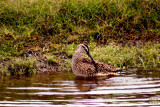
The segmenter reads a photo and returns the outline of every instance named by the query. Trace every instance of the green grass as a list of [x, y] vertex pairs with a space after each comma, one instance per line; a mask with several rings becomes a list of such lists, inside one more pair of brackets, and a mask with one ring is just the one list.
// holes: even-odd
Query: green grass
[[[79, 43], [86, 42], [90, 43], [92, 55], [95, 59], [112, 65], [121, 67], [142, 66], [147, 69], [149, 67], [159, 67], [159, 47], [158, 43], [160, 42], [160, 3], [156, 0], [1, 0], [0, 3], [0, 63], [0, 68], [1, 70], [6, 63], [12, 62], [15, 57], [19, 58], [28, 49], [33, 49], [38, 51], [44, 54], [48, 54], [47, 59], [48, 63], [55, 63], [60, 62], [59, 58], [51, 57], [55, 55], [65, 56], [64, 60], [68, 69], [70, 66], [70, 59], [76, 47]], [[148, 44], [140, 47], [133, 45], [138, 41]], [[115, 42], [127, 45], [123, 47], [119, 44], [118, 46], [110, 44]], [[13, 70], [18, 68], [14, 67], [18, 66], [15, 61], [15, 65], [11, 67]], [[4, 69], [5, 72], [8, 68]]]
[[47, 55], [49, 56], [46, 56], [47, 61], [49, 65], [56, 65], [58, 62], [56, 57], [51, 55]]
[[137, 39], [150, 40], [148, 39], [156, 40], [159, 38], [160, 32], [159, 28], [160, 26], [160, 5], [158, 1], [154, 0], [103, 0], [80, 0], [82, 1], [76, 0], [60, 0], [62, 1], [54, 0], [38, 0], [34, 1], [30, 0], [4, 0], [0, 2], [0, 24], [1, 24], [0, 28], [1, 30], [0, 35], [5, 36], [10, 36], [14, 41], [18, 42], [18, 40], [22, 38], [26, 38], [33, 42], [37, 40], [45, 41], [51, 38], [50, 42], [57, 43], [63, 43], [70, 42], [66, 40], [70, 35], [77, 36], [78, 41], [85, 40], [90, 41], [91, 37], [95, 41], [105, 43], [107, 40], [107, 38], [122, 39], [126, 40], [131, 39]]
[[[151, 69], [157, 67], [157, 68], [160, 67], [160, 44], [156, 43], [158, 44], [149, 43], [141, 47], [132, 46], [132, 47], [127, 46], [123, 47], [120, 45], [109, 44], [109, 45], [96, 46], [96, 44], [94, 43], [92, 43], [88, 46], [90, 46], [90, 53], [95, 60], [106, 63], [107, 64], [115, 66], [124, 68], [135, 67], [142, 67], [145, 69]], [[74, 47], [78, 45], [75, 44], [71, 44], [67, 46], [67, 50], [71, 50], [69, 51], [67, 51], [66, 50], [67, 54], [72, 54], [72, 56], [74, 52], [70, 53], [72, 51], [74, 51]]]
[[10, 63], [9, 62], [8, 71], [11, 73], [8, 73], [12, 75], [21, 74], [28, 74], [32, 72], [35, 72], [36, 70], [35, 66], [33, 65], [37, 62], [36, 61], [35, 59], [29, 59], [31, 58], [27, 59], [19, 58], [14, 58], [16, 59], [12, 59]]

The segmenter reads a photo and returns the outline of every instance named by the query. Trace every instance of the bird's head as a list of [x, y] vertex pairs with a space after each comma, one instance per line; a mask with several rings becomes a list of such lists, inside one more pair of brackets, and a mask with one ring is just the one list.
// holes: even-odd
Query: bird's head
[[89, 49], [87, 45], [83, 44], [80, 44], [76, 47], [78, 48], [74, 51], [77, 53], [87, 54], [88, 56], [89, 52]]
[[91, 59], [95, 67], [95, 68], [97, 72], [97, 66], [95, 62], [91, 56], [89, 52], [89, 49], [87, 45], [83, 44], [79, 44], [77, 47], [76, 52], [75, 50], [76, 53], [87, 54]]

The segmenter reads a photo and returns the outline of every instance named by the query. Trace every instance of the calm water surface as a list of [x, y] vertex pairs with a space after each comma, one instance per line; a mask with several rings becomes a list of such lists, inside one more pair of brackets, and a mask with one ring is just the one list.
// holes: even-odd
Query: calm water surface
[[2, 77], [0, 81], [0, 106], [54, 106], [58, 107], [68, 106], [68, 107], [72, 106], [76, 107], [82, 106], [86, 107], [87, 106], [94, 106], [92, 107], [99, 106], [139, 106], [156, 106], [158, 107], [160, 104], [160, 71], [143, 71], [135, 69], [131, 69], [124, 72], [119, 76], [103, 78], [79, 78], [75, 77], [73, 73], [71, 72], [45, 73], [26, 76]]

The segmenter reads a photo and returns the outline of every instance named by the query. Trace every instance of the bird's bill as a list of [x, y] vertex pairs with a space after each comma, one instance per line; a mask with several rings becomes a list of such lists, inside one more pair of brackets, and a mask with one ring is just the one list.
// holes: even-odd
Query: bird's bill
[[97, 67], [95, 62], [89, 53], [89, 51], [87, 54], [91, 59], [96, 69], [97, 72]]

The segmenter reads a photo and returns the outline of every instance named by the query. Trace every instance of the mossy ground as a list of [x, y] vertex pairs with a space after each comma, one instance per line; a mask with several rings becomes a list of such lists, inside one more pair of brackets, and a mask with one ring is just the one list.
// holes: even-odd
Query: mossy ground
[[[20, 0], [0, 0], [0, 5], [0, 69], [4, 71], [8, 71], [8, 63], [9, 65], [13, 64], [12, 69], [14, 72], [13, 68], [18, 68], [16, 62], [19, 59], [23, 60], [18, 63], [28, 63], [28, 60], [21, 59], [23, 54], [25, 52], [30, 49], [43, 53], [49, 62], [46, 63], [54, 64], [55, 62], [59, 63], [63, 62], [65, 63], [64, 67], [70, 68], [70, 64], [72, 55], [76, 47], [79, 43], [88, 42], [91, 49], [91, 54], [95, 59], [111, 65], [122, 67], [130, 67], [132, 66], [137, 67], [142, 66], [145, 68], [155, 67], [159, 67], [159, 59], [160, 55], [159, 51], [160, 33], [160, 2], [157, 0], [88, 0]], [[29, 67], [29, 72], [36, 68], [32, 67]], [[14, 58], [19, 58], [15, 61]]]

